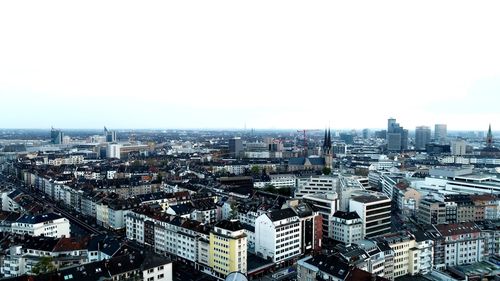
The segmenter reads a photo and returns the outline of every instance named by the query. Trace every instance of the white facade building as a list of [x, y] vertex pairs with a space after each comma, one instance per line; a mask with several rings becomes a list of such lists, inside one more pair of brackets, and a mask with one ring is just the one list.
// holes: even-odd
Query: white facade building
[[308, 179], [304, 181], [305, 180], [299, 180], [298, 186], [295, 192], [295, 198], [301, 198], [307, 194], [330, 193], [336, 193], [339, 186], [339, 178], [332, 176], [313, 176]]
[[300, 235], [301, 235], [299, 218], [295, 212], [290, 208], [287, 208], [264, 214], [258, 217], [255, 224], [255, 251], [257, 255], [266, 258], [271, 258], [276, 263], [280, 263], [284, 261], [298, 256], [301, 252]]
[[54, 237], [59, 238], [63, 236], [70, 237], [70, 223], [68, 219], [52, 213], [40, 215], [33, 216], [29, 215], [25, 215], [21, 217], [15, 222], [12, 225], [12, 232], [18, 234], [27, 234], [31, 236], [37, 236]]

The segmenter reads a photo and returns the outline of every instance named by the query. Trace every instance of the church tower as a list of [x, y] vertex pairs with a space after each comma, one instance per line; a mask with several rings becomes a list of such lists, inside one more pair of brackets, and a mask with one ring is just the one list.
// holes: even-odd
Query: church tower
[[493, 138], [491, 129], [491, 125], [490, 123], [487, 135], [486, 140], [487, 147], [492, 147], [493, 142]]
[[325, 135], [322, 152], [323, 155], [322, 155], [325, 161], [325, 167], [332, 169], [333, 165], [333, 153], [332, 149], [331, 132], [329, 127], [327, 131], [325, 128]]

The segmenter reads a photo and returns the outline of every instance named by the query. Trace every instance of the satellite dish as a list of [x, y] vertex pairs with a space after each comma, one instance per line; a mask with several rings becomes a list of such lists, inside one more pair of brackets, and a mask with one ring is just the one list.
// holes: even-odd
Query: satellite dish
[[225, 281], [248, 281], [247, 277], [242, 273], [240, 272], [231, 272], [225, 279]]

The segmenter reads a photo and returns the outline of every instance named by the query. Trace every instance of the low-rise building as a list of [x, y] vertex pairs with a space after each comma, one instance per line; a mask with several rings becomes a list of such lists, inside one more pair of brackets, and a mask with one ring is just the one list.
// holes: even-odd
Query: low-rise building
[[70, 237], [70, 224], [69, 220], [59, 215], [52, 213], [37, 215], [24, 215], [19, 218], [16, 222], [12, 223], [12, 232], [16, 234], [20, 234], [22, 235], [27, 234], [31, 236], [37, 236], [54, 237], [58, 238], [63, 237]]
[[333, 226], [333, 239], [342, 242], [346, 244], [350, 244], [355, 243], [363, 238], [363, 224], [359, 215], [355, 212], [349, 212], [337, 211], [333, 216], [332, 220]]

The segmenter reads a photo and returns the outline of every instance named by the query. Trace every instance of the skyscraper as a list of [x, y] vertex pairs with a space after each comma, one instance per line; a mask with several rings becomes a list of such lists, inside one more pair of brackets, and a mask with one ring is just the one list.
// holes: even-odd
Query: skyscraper
[[387, 144], [387, 149], [390, 151], [399, 151], [407, 149], [408, 145], [408, 131], [399, 125], [394, 118], [388, 118], [388, 126], [386, 138]]
[[230, 157], [239, 158], [240, 154], [240, 153], [243, 149], [243, 145], [242, 141], [240, 137], [235, 137], [231, 139], [229, 139], [228, 147], [229, 145], [229, 153]]
[[60, 130], [54, 129], [52, 126], [51, 131], [51, 143], [54, 144], [61, 144], [63, 143], [64, 133]]
[[415, 149], [418, 150], [425, 150], [426, 146], [426, 144], [430, 142], [431, 136], [431, 131], [429, 127], [425, 126], [417, 126], [415, 132]]
[[104, 135], [106, 139], [106, 142], [116, 142], [117, 138], [116, 135], [116, 131], [112, 131], [108, 130], [105, 126], [104, 129]]
[[441, 144], [443, 144], [446, 142], [447, 134], [447, 125], [445, 124], [435, 124], [434, 139], [437, 142]]

